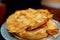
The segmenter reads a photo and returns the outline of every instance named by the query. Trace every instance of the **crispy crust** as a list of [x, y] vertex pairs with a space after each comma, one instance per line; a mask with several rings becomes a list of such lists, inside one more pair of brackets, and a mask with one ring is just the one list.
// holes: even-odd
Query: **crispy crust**
[[[17, 36], [21, 37], [21, 38], [30, 39], [32, 40], [32, 39], [41, 39], [41, 38], [44, 38], [50, 35], [56, 35], [58, 33], [58, 30], [57, 29], [59, 29], [57, 28], [56, 24], [54, 24], [55, 23], [50, 20], [52, 18], [53, 15], [52, 14], [50, 14], [50, 12], [47, 11], [47, 10], [43, 10], [43, 9], [37, 9], [37, 10], [34, 10], [34, 9], [20, 10], [15, 12], [15, 13], [9, 16], [8, 19], [6, 20], [6, 25], [8, 30], [9, 30], [9, 32], [11, 32], [11, 33], [15, 33]], [[50, 28], [50, 25], [52, 25], [52, 27], [53, 29]], [[49, 25], [48, 25], [49, 24]], [[53, 25], [52, 24], [53, 24]]]
[[[39, 28], [40, 29], [34, 30], [34, 31], [31, 31], [29, 33], [32, 33], [32, 34], [27, 34], [29, 32], [27, 31], [27, 33], [15, 33], [15, 35], [18, 35], [16, 37], [20, 38], [29, 39], [32, 40], [33, 39], [33, 40], [43, 39], [43, 38], [47, 38], [48, 36], [52, 36], [56, 38], [58, 36], [57, 34], [58, 34], [58, 29], [56, 25], [53, 21], [50, 20], [47, 22], [47, 24], [45, 24], [43, 28]], [[49, 25], [52, 25], [52, 29], [50, 28], [51, 26], [49, 26]], [[51, 32], [51, 31], [55, 31], [55, 32]], [[27, 35], [31, 35], [27, 37]], [[31, 39], [32, 36], [34, 37]], [[33, 34], [36, 33], [36, 35]], [[57, 30], [56, 32], [55, 29]], [[48, 30], [50, 30], [49, 32]], [[42, 31], [42, 34], [41, 34]], [[40, 34], [37, 34], [40, 33]], [[50, 24], [48, 25], [48, 24]], [[43, 34], [45, 34], [43, 35]], [[38, 35], [40, 35], [38, 36]], [[42, 29], [42, 30], [41, 30]], [[46, 31], [45, 30], [46, 30]], [[44, 32], [45, 31], [45, 32]], [[31, 37], [30, 36], [31, 36]], [[35, 37], [36, 36], [36, 37]]]
[[[23, 10], [19, 11], [21, 10], [15, 12], [15, 13], [9, 16], [6, 22], [7, 26], [8, 27], [12, 29], [10, 26], [15, 26], [12, 28], [15, 28], [17, 26], [21, 28], [23, 27], [25, 29], [29, 28], [29, 30], [35, 29], [35, 28], [39, 27], [44, 24], [50, 19], [52, 18], [52, 14], [50, 14], [47, 10], [39, 9], [41, 10], [28, 9], [27, 10]], [[10, 31], [12, 31], [11, 29]], [[26, 26], [26, 27], [25, 28], [25, 26]], [[9, 29], [8, 28], [8, 30], [9, 30]]]

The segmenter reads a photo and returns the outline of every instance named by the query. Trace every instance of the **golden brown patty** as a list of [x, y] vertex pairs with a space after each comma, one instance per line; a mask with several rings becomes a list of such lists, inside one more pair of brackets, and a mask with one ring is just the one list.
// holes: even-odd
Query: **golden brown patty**
[[[38, 39], [47, 37], [49, 35], [54, 35], [58, 33], [58, 29], [55, 23], [51, 21], [51, 19], [53, 15], [51, 14], [50, 13], [50, 12], [46, 10], [40, 9], [34, 10], [36, 9], [30, 9], [30, 8], [26, 10], [19, 10], [17, 11], [13, 14], [9, 16], [6, 22], [7, 30], [8, 28], [9, 32], [14, 33], [20, 37], [28, 39]], [[51, 27], [52, 27], [52, 28], [51, 29]]]

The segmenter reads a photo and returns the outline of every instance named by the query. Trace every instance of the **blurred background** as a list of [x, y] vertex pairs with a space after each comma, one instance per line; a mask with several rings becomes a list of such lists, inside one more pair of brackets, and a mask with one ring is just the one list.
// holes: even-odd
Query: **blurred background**
[[[54, 13], [54, 17], [52, 17], [56, 20], [60, 21], [60, 0], [0, 0], [0, 26], [5, 22], [9, 15], [13, 14], [16, 10], [21, 10], [30, 8], [39, 9], [48, 9], [53, 15]], [[1, 40], [4, 40], [2, 36], [0, 35]]]

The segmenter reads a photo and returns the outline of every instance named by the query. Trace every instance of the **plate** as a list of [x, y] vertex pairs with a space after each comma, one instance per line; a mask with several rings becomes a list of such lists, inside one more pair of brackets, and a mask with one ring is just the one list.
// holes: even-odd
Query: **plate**
[[[6, 23], [4, 23], [1, 27], [1, 34], [5, 40], [19, 40], [11, 34], [10, 34], [6, 28]], [[54, 20], [53, 20], [57, 25], [60, 31], [60, 23], [58, 21]], [[59, 30], [58, 37], [55, 39], [53, 40], [60, 40], [60, 32]]]

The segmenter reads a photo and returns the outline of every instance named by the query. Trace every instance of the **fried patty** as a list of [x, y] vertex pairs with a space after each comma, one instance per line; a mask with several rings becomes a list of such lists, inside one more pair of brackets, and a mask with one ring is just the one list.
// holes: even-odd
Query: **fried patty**
[[23, 10], [19, 10], [14, 13], [7, 18], [6, 23], [6, 27], [10, 33], [14, 33], [19, 37], [25, 38], [28, 39], [38, 39], [47, 37], [49, 35], [56, 35], [58, 33], [58, 29], [55, 23], [51, 21], [52, 16], [53, 16], [48, 10], [40, 9], [34, 9], [28, 8], [30, 9]]

